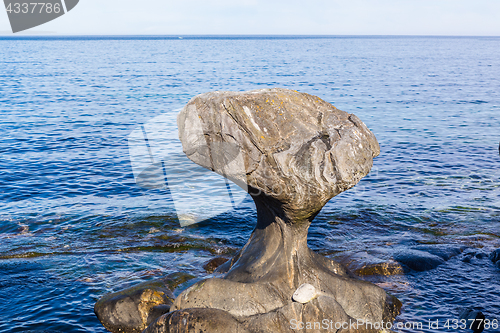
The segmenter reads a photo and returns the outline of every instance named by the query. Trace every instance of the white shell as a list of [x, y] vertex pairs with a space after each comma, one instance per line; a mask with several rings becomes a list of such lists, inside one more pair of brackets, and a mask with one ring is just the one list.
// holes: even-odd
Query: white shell
[[293, 301], [298, 302], [303, 304], [307, 303], [317, 297], [317, 293], [315, 288], [312, 284], [305, 283], [298, 287], [297, 289], [294, 293], [292, 297]]

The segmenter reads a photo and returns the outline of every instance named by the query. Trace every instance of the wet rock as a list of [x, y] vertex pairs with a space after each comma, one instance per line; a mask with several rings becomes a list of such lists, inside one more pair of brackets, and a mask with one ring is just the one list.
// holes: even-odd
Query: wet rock
[[404, 274], [404, 268], [399, 262], [391, 260], [383, 261], [376, 263], [365, 265], [355, 271], [356, 274], [362, 276], [366, 276], [379, 275], [383, 276], [398, 275]]
[[[336, 332], [335, 325], [336, 322], [343, 323], [348, 323], [353, 321], [351, 317], [347, 315], [343, 309], [334, 298], [326, 296], [321, 296], [308, 303], [303, 305], [301, 313], [301, 318], [305, 325], [305, 332]], [[331, 317], [338, 319], [333, 322], [333, 327], [327, 327], [325, 326], [321, 327], [318, 325], [314, 326], [314, 322], [322, 322], [317, 318], [330, 318], [328, 317], [321, 317], [326, 313], [333, 316]], [[291, 332], [299, 332], [302, 330], [294, 330]], [[294, 318], [297, 322], [299, 318]], [[365, 331], [361, 327], [360, 331]]]
[[[252, 332], [266, 333], [283, 332], [291, 333], [296, 332], [336, 332], [335, 323], [348, 323], [352, 318], [348, 316], [339, 304], [333, 298], [325, 296], [320, 296], [305, 304], [295, 302], [261, 315], [253, 316], [242, 320], [245, 327], [251, 328]], [[314, 322], [318, 323], [318, 319], [325, 313], [329, 314], [330, 318], [336, 318], [338, 321], [332, 321], [326, 325], [318, 325], [314, 326]], [[342, 332], [352, 332], [347, 330], [342, 330]]]
[[394, 254], [394, 259], [399, 262], [403, 264], [408, 268], [415, 271], [425, 271], [433, 269], [446, 261], [438, 256], [427, 252], [416, 250], [410, 250], [403, 250]]
[[474, 257], [478, 252], [478, 250], [474, 248], [467, 248], [463, 253], [464, 256], [470, 256]]
[[[328, 318], [334, 321], [348, 318], [361, 319], [373, 322], [392, 321], [399, 311], [401, 303], [378, 286], [349, 276], [343, 266], [310, 250], [307, 244], [308, 227], [324, 205], [334, 196], [352, 187], [370, 171], [373, 158], [379, 154], [379, 147], [375, 137], [356, 115], [344, 112], [315, 96], [284, 89], [262, 89], [248, 92], [213, 92], [196, 96], [183, 108], [178, 117], [179, 136], [185, 153], [193, 161], [233, 181], [251, 194], [257, 209], [257, 224], [248, 242], [234, 258], [218, 268], [222, 278], [212, 278], [198, 282], [180, 294], [172, 305], [170, 313], [161, 317], [148, 328], [147, 332], [155, 332], [152, 327], [161, 327], [164, 331], [177, 332], [179, 326], [191, 331], [201, 327], [211, 332], [245, 331], [236, 323], [241, 323], [248, 331], [271, 332], [288, 332], [291, 319], [303, 316], [316, 320]], [[292, 300], [291, 295], [305, 282], [321, 291], [321, 296], [303, 305]], [[234, 329], [223, 329], [223, 321]]]
[[460, 259], [464, 262], [469, 263], [477, 263], [477, 260], [481, 260], [489, 257], [490, 259], [492, 258], [492, 254], [488, 254], [484, 252], [481, 250], [473, 248], [468, 248], [462, 253], [463, 257]]
[[462, 253], [465, 247], [443, 244], [433, 244], [431, 245], [418, 245], [408, 249], [400, 246], [395, 249], [391, 249], [379, 247], [368, 250], [365, 252], [359, 252], [352, 254], [343, 254], [337, 255], [337, 259], [343, 264], [352, 272], [359, 276], [384, 275], [384, 276], [402, 274], [406, 271], [413, 270], [421, 271], [428, 270], [435, 268], [440, 264]]
[[494, 263], [498, 263], [496, 262], [500, 261], [500, 249], [498, 249], [494, 251], [489, 255], [490, 260]]
[[442, 258], [443, 260], [447, 261], [452, 258], [462, 253], [466, 248], [465, 246], [450, 245], [444, 244], [434, 244], [430, 245], [422, 245], [412, 248], [419, 251], [424, 251]]
[[215, 257], [208, 261], [203, 267], [207, 272], [208, 273], [212, 273], [220, 266], [228, 261], [230, 259], [223, 257]]
[[476, 253], [475, 257], [478, 259], [483, 259], [488, 257], [489, 255], [483, 252], [480, 252]]
[[155, 283], [146, 282], [129, 289], [107, 295], [99, 300], [95, 305], [94, 311], [98, 318], [106, 329], [113, 332], [142, 332], [155, 318], [151, 318], [149, 314], [158, 315], [169, 312], [173, 299], [173, 295], [162, 283], [154, 282]]
[[467, 263], [471, 263], [473, 256], [474, 255], [469, 254], [467, 255], [465, 255], [462, 259], [463, 262]]
[[145, 282], [118, 292], [108, 294], [104, 296], [95, 304], [94, 309], [95, 314], [106, 329], [112, 332], [141, 332], [151, 323], [163, 314], [169, 312], [174, 298], [171, 290], [180, 284], [194, 277], [184, 273], [175, 273], [162, 278]]
[[467, 322], [467, 328], [469, 328], [475, 333], [481, 333], [484, 329], [484, 323], [485, 317], [483, 313], [472, 309], [467, 309], [462, 310], [459, 315], [459, 319], [464, 320]]
[[309, 302], [318, 296], [316, 289], [313, 285], [306, 283], [300, 286], [294, 293], [292, 297], [293, 301], [298, 302], [304, 304]]
[[388, 255], [384, 253], [379, 254], [381, 257], [377, 257], [366, 252], [359, 252], [357, 253], [336, 257], [340, 260], [340, 263], [344, 264], [350, 271], [359, 276], [366, 276], [379, 275], [386, 276], [404, 274], [404, 269], [400, 262], [395, 261]]

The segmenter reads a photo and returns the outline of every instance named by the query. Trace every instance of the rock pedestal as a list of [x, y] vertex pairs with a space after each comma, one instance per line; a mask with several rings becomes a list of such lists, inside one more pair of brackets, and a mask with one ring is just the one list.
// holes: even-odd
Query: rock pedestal
[[[352, 187], [370, 171], [373, 158], [379, 154], [379, 146], [374, 135], [358, 117], [340, 110], [315, 96], [284, 89], [263, 89], [246, 92], [213, 92], [196, 96], [183, 108], [178, 117], [179, 136], [185, 153], [194, 162], [226, 177], [245, 189], [251, 194], [257, 209], [257, 224], [249, 240], [237, 256], [218, 268], [221, 277], [200, 281], [181, 293], [175, 300], [168, 313], [159, 318], [143, 332], [270, 332], [292, 332], [303, 326], [307, 332], [378, 332], [381, 324], [392, 321], [399, 312], [400, 302], [377, 286], [354, 278], [339, 264], [315, 253], [307, 247], [308, 227], [324, 205], [334, 196]], [[322, 326], [311, 326], [308, 331], [307, 323], [321, 322]], [[232, 163], [238, 159], [243, 163]]]

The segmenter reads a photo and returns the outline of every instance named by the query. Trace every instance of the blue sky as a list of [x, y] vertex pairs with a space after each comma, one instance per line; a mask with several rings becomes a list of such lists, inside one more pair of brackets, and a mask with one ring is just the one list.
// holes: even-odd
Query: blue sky
[[[155, 0], [80, 0], [79, 4], [69, 13], [53, 21], [26, 31], [27, 34], [68, 34], [72, 35], [87, 34], [135, 34], [139, 35], [154, 34], [180, 35], [185, 34], [299, 34], [352, 35], [475, 35], [500, 36], [500, 0], [311, 0], [305, 1], [289, 0], [285, 1], [261, 0], [189, 0], [177, 1]], [[0, 9], [0, 34], [12, 34], [5, 10]]]

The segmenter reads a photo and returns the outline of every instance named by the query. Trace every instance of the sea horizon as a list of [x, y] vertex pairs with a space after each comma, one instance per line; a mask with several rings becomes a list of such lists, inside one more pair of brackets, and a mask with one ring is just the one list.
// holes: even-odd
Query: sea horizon
[[125, 34], [113, 34], [109, 35], [93, 34], [53, 34], [46, 32], [42, 32], [38, 34], [31, 31], [23, 32], [12, 34], [12, 32], [0, 32], [0, 39], [22, 39], [37, 38], [58, 39], [62, 38], [87, 39], [93, 38], [114, 39], [177, 39], [181, 38], [186, 39], [324, 39], [347, 38], [498, 38], [500, 35], [410, 35], [382, 35], [376, 34], [372, 35], [368, 34], [350, 35], [336, 35], [306, 34], [302, 35], [290, 34], [208, 34], [142, 34], [135, 35]]
[[[412, 269], [374, 274], [361, 270], [358, 277], [376, 284], [400, 299], [404, 306], [398, 322], [423, 322], [457, 318], [464, 308], [478, 309], [489, 319], [500, 319], [500, 271], [487, 257], [500, 246], [500, 192], [498, 115], [500, 111], [500, 36], [395, 36], [197, 35], [33, 36], [0, 36], [0, 154], [0, 201], [0, 300], [0, 331], [50, 330], [57, 332], [106, 332], [93, 313], [94, 304], [102, 295], [180, 271], [195, 278], [175, 288], [174, 295], [211, 274], [203, 267], [214, 257], [232, 258], [245, 243], [256, 224], [256, 208], [249, 196], [232, 209], [182, 228], [167, 184], [159, 188], [145, 188], [137, 181], [128, 139], [160, 118], [171, 133], [175, 133], [177, 113], [196, 95], [215, 90], [250, 90], [278, 87], [314, 95], [342, 110], [356, 115], [376, 135], [381, 151], [368, 175], [355, 186], [331, 199], [313, 221], [308, 234], [308, 246], [318, 253], [356, 268], [356, 264], [381, 263], [403, 267], [401, 253], [415, 253], [434, 258], [438, 266], [422, 271]], [[209, 192], [214, 183], [207, 179], [197, 190]], [[193, 194], [193, 207], [207, 204]]]

